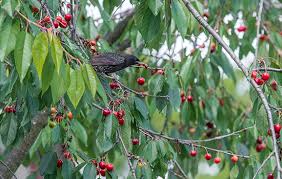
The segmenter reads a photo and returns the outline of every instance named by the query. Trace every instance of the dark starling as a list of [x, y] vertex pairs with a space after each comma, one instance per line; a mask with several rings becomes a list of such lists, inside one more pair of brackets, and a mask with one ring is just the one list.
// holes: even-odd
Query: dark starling
[[99, 73], [103, 73], [107, 74], [116, 72], [120, 70], [122, 70], [128, 67], [139, 63], [139, 59], [133, 55], [124, 54], [114, 53], [101, 53], [99, 54], [94, 56], [91, 61], [91, 65], [94, 67], [95, 71]]

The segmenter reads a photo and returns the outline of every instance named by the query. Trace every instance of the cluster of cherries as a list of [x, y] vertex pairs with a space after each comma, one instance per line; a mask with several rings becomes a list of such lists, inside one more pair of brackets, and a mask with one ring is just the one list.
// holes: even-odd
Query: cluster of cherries
[[[233, 163], [237, 163], [238, 159], [239, 160], [238, 156], [234, 155], [232, 155], [231, 160]], [[191, 150], [189, 153], [190, 156], [192, 157], [196, 157], [197, 155], [197, 151], [195, 150]], [[215, 157], [213, 161], [215, 164], [219, 164], [221, 162], [221, 158], [219, 157]], [[212, 159], [212, 155], [211, 154], [207, 152], [205, 155], [205, 159], [207, 160], [211, 160]]]
[[[63, 154], [64, 158], [68, 160], [72, 160], [72, 156], [70, 152], [66, 150], [65, 150]], [[61, 168], [63, 164], [63, 161], [60, 159], [58, 159], [57, 162], [57, 168]]]
[[[68, 27], [68, 23], [71, 21], [72, 17], [72, 15], [70, 14], [65, 14], [64, 18], [60, 16], [57, 16], [55, 20], [52, 22], [55, 28], [61, 27], [62, 28], [66, 28]], [[40, 25], [45, 26], [49, 24], [51, 24], [51, 18], [49, 16], [45, 16], [43, 19], [38, 22]]]
[[261, 74], [261, 78], [257, 77], [258, 75], [257, 71], [253, 70], [255, 71], [252, 71], [251, 76], [251, 78], [253, 78], [257, 85], [262, 85], [267, 81], [269, 80], [270, 76], [271, 75], [267, 72], [265, 72]]
[[[123, 126], [125, 122], [124, 115], [125, 117], [125, 111], [122, 109], [118, 111], [115, 111], [113, 112], [114, 116], [118, 119], [118, 122], [120, 126]], [[102, 111], [103, 116], [105, 116], [105, 117], [109, 116], [112, 112], [110, 109], [106, 108], [105, 107]]]
[[[274, 126], [274, 128], [276, 139], [279, 139], [280, 137], [280, 133], [282, 126], [279, 124], [274, 124], [273, 128]], [[268, 129], [268, 132], [267, 132], [269, 136], [272, 136], [271, 131], [272, 130]]]
[[100, 161], [98, 164], [96, 160], [92, 160], [93, 165], [97, 166], [96, 167], [97, 175], [106, 176], [106, 171], [110, 172], [114, 170], [114, 165], [110, 163], [107, 163], [103, 161]]
[[181, 96], [181, 101], [183, 104], [186, 100], [186, 98], [189, 103], [191, 103], [193, 102], [193, 97], [190, 95], [187, 96], [187, 99], [183, 90], [182, 92], [181, 90], [180, 98]]
[[51, 128], [54, 128], [56, 124], [54, 121], [53, 123], [54, 119], [57, 123], [61, 123], [63, 119], [67, 117], [70, 121], [73, 119], [73, 115], [71, 111], [68, 112], [67, 115], [60, 113], [58, 113], [57, 109], [55, 107], [51, 107], [50, 111], [51, 119], [52, 120], [49, 124], [50, 129]]
[[261, 151], [265, 150], [266, 146], [266, 145], [263, 141], [262, 137], [260, 136], [259, 136], [256, 141], [256, 150], [257, 152], [261, 152]]
[[8, 113], [15, 113], [16, 111], [15, 106], [6, 106], [4, 109], [5, 112]]

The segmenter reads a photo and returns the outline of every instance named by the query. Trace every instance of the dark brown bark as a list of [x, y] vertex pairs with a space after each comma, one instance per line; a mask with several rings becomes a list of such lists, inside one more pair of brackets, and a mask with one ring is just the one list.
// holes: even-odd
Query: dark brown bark
[[[32, 126], [30, 131], [29, 132], [24, 138], [21, 144], [13, 149], [13, 150], [4, 157], [4, 161], [0, 163], [0, 177], [5, 178], [3, 179], [8, 179], [12, 177], [14, 173], [23, 161], [30, 148], [38, 136], [43, 127], [44, 128], [48, 121], [48, 113], [46, 112], [39, 112], [32, 120]], [[3, 164], [5, 162], [6, 166]]]

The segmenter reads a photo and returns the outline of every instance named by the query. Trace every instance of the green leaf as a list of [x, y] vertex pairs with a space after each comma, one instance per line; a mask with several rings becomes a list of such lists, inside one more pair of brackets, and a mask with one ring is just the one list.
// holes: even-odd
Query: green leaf
[[180, 0], [173, 0], [172, 3], [172, 9], [171, 7], [172, 13], [172, 17], [174, 21], [175, 22], [178, 29], [181, 34], [181, 35], [184, 39], [186, 34], [187, 33], [188, 25], [189, 24], [188, 19], [184, 10], [185, 9], [186, 9], [183, 4], [178, 1]]
[[70, 76], [71, 80], [70, 85], [67, 91], [68, 97], [69, 95], [70, 100], [74, 106], [76, 108], [80, 100], [83, 95], [85, 89], [85, 85], [83, 79], [82, 73], [81, 70], [77, 69], [79, 70], [71, 70], [71, 72]]
[[16, 47], [15, 48], [14, 55], [16, 68], [20, 78], [21, 83], [22, 82], [27, 73], [28, 70], [31, 63], [32, 57], [32, 43], [33, 39], [31, 35], [25, 32], [20, 32], [17, 37]]
[[151, 141], [151, 142], [147, 144], [144, 150], [143, 155], [150, 163], [156, 160], [156, 159], [158, 155], [156, 142], [155, 141]]
[[234, 165], [230, 172], [230, 178], [232, 179], [237, 178], [238, 174], [239, 174], [239, 170], [237, 165]]
[[4, 61], [4, 57], [8, 55], [15, 47], [16, 41], [16, 34], [15, 30], [16, 30], [20, 27], [13, 25], [15, 26], [12, 26], [12, 22], [11, 20], [7, 20], [4, 24], [2, 30], [0, 32], [1, 36], [0, 41], [0, 62]]
[[58, 75], [59, 74], [61, 63], [62, 65], [63, 57], [63, 49], [59, 38], [55, 36], [52, 36], [51, 47], [51, 53], [53, 61], [57, 70]]
[[158, 15], [159, 12], [162, 6], [163, 5], [161, 0], [148, 0], [148, 5], [152, 12], [155, 16]]
[[97, 88], [96, 78], [94, 77], [96, 77], [96, 73], [92, 67], [88, 64], [86, 64], [83, 69], [83, 75], [84, 81], [87, 87], [90, 91], [94, 100], [95, 97]]
[[47, 60], [46, 58], [45, 62], [43, 66], [42, 75], [41, 82], [42, 80], [42, 95], [46, 92], [50, 85], [52, 81], [54, 75], [51, 74], [54, 74], [55, 67], [52, 61], [50, 53], [48, 53]]
[[70, 160], [65, 159], [63, 162], [62, 169], [62, 175], [64, 179], [71, 179], [72, 177], [73, 164], [72, 163]]
[[32, 52], [33, 62], [38, 73], [39, 77], [40, 80], [42, 76], [42, 74], [43, 66], [45, 62], [46, 58], [48, 54], [48, 37], [46, 33], [42, 32], [36, 36], [32, 47]]
[[1, 4], [1, 8], [5, 10], [10, 17], [13, 17], [13, 12], [14, 14], [15, 9], [18, 9], [20, 4], [19, 1], [20, 0], [3, 0], [3, 2], [0, 2]]
[[73, 132], [80, 141], [83, 142], [84, 145], [87, 146], [87, 142], [88, 138], [85, 128], [79, 123], [80, 122], [76, 120], [72, 120], [71, 124], [71, 128]]
[[162, 75], [154, 75], [153, 77], [149, 79], [149, 91], [150, 91], [155, 95], [160, 92], [161, 92], [163, 86], [163, 82], [164, 80]]
[[46, 153], [41, 159], [40, 162], [39, 171], [40, 169], [40, 174], [41, 176], [49, 174], [54, 174], [56, 171], [56, 166], [57, 156], [55, 152], [50, 152]]
[[61, 138], [61, 130], [60, 125], [56, 125], [56, 127], [52, 130], [52, 134], [51, 139], [52, 137], [52, 143], [55, 144], [59, 143]]
[[5, 118], [3, 124], [1, 124], [1, 126], [0, 130], [3, 142], [6, 146], [8, 146], [13, 143], [16, 137], [17, 131], [17, 123], [16, 116], [13, 114], [12, 114], [8, 116], [10, 117]]
[[95, 179], [96, 177], [96, 169], [92, 163], [88, 163], [84, 168], [83, 173], [83, 179]]
[[146, 105], [144, 101], [137, 97], [134, 97], [134, 101], [136, 108], [141, 114], [144, 118], [144, 119], [148, 119], [148, 115], [149, 113]]
[[51, 89], [52, 93], [53, 103], [59, 102], [57, 101], [64, 95], [68, 88], [68, 83], [69, 79], [65, 79], [64, 80], [63, 75], [66, 75], [66, 78], [69, 78], [69, 70], [70, 69], [66, 68], [67, 70], [62, 75], [63, 71], [59, 76], [58, 73], [55, 71], [54, 71], [52, 80], [51, 85]]

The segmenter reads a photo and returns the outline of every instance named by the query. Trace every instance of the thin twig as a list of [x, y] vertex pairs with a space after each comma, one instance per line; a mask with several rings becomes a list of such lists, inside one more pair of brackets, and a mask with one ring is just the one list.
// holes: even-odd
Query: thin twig
[[39, 29], [47, 30], [47, 28], [40, 25], [28, 19], [28, 18], [18, 11], [17, 12], [18, 14], [29, 23], [34, 25], [35, 26], [41, 28]]
[[[52, 16], [51, 16], [50, 12], [46, 3], [45, 4], [42, 0], [40, 1], [39, 1], [41, 5], [41, 6], [46, 12], [50, 19], [51, 19]], [[55, 32], [56, 30], [56, 29], [52, 20], [51, 21], [52, 28]]]
[[183, 0], [184, 3], [187, 8], [199, 23], [212, 35], [215, 39], [226, 51], [230, 56], [231, 58], [237, 65], [241, 70], [245, 76], [250, 82], [251, 85], [253, 86], [261, 100], [264, 106], [265, 110], [267, 114], [268, 124], [271, 130], [272, 137], [272, 141], [273, 149], [275, 154], [276, 164], [278, 168], [277, 177], [280, 178], [280, 174], [281, 168], [278, 149], [275, 131], [274, 131], [272, 115], [268, 102], [261, 88], [256, 84], [254, 80], [249, 78], [249, 74], [247, 69], [240, 60], [235, 54], [232, 50], [223, 40], [215, 30], [213, 30], [211, 26], [210, 26], [193, 6], [191, 2], [188, 0]]
[[263, 1], [265, 0], [261, 0], [259, 6], [258, 14], [257, 23], [257, 31], [256, 38], [257, 42], [256, 45], [255, 54], [254, 67], [256, 68], [258, 57], [258, 52], [259, 44], [260, 38], [259, 40], [260, 31], [261, 17], [263, 6]]
[[2, 163], [9, 171], [13, 176], [17, 179], [17, 177], [14, 172], [10, 169], [6, 163], [1, 160], [0, 159], [0, 163]]
[[255, 179], [258, 174], [262, 168], [263, 168], [266, 163], [271, 157], [274, 153], [274, 152], [273, 150], [263, 162], [259, 168], [257, 170], [254, 176], [253, 175], [253, 179]]
[[273, 68], [267, 67], [269, 68], [257, 68], [253, 70], [262, 71], [267, 71], [278, 72], [282, 72], [282, 69], [277, 68]]
[[[242, 158], [246, 158], [247, 159], [251, 157], [249, 156], [237, 154], [232, 153], [234, 152], [230, 152], [222, 150], [211, 148], [198, 144], [194, 143], [194, 140], [185, 140], [171, 137], [164, 135], [148, 130], [141, 127], [139, 127], [139, 130], [148, 132], [149, 133], [153, 136], [157, 136], [157, 137], [165, 139], [173, 142], [182, 144], [187, 145], [191, 145], [195, 147], [203, 148], [207, 150], [213, 151], [226, 154], [229, 155], [235, 155]], [[146, 133], [142, 133], [145, 134], [146, 136]]]
[[173, 160], [175, 164], [181, 173], [184, 177], [184, 178], [188, 179], [187, 175], [186, 174], [179, 164], [176, 160]]
[[124, 149], [124, 155], [125, 153], [128, 163], [128, 164], [132, 173], [133, 178], [136, 179], [137, 178], [135, 172], [135, 171], [129, 158], [129, 156], [130, 156], [128, 151], [127, 150], [125, 145], [120, 134], [120, 129], [117, 130], [117, 131], [119, 139], [122, 145], [123, 151]]
[[94, 103], [91, 104], [98, 109], [102, 110], [104, 109], [100, 106]]

